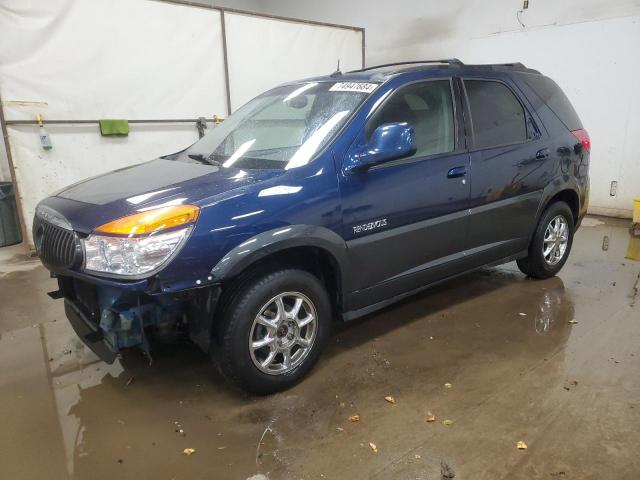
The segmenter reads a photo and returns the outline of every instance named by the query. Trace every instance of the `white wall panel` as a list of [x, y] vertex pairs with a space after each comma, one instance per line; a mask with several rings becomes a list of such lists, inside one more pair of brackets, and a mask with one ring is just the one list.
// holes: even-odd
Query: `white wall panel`
[[182, 6], [146, 0], [55, 0], [39, 1], [5, 0], [0, 7], [0, 88], [7, 120], [33, 119], [38, 112], [51, 119], [140, 118], [191, 118], [226, 114], [220, 12], [216, 10]]
[[[554, 27], [548, 27], [501, 34], [471, 40], [460, 46], [457, 53], [468, 62], [492, 62], [521, 61], [526, 65], [538, 69], [558, 82], [572, 102], [591, 138], [592, 145], [590, 171], [591, 182], [590, 212], [615, 216], [631, 216], [633, 198], [640, 197], [640, 163], [637, 156], [640, 151], [640, 124], [637, 113], [640, 109], [640, 99], [637, 80], [640, 76], [640, 56], [636, 53], [640, 42], [640, 17], [626, 17]], [[610, 196], [611, 181], [618, 182], [617, 196]]]
[[225, 17], [232, 110], [236, 109], [255, 96], [281, 83], [315, 75], [329, 74], [335, 71], [339, 59], [341, 71], [362, 68], [362, 32], [357, 30], [300, 23], [225, 12]]

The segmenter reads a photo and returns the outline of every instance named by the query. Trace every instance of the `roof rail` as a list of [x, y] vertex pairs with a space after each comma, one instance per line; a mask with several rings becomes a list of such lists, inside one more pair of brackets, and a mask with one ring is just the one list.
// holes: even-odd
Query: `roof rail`
[[376, 65], [356, 70], [349, 72], [361, 72], [379, 68], [395, 66], [417, 64], [452, 64], [461, 66], [465, 64], [455, 57], [450, 59], [430, 60], [408, 61], [391, 63]]

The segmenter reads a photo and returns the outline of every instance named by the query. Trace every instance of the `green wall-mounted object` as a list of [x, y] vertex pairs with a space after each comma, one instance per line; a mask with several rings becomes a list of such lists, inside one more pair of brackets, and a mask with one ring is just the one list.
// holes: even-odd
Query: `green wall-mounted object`
[[129, 132], [129, 125], [128, 120], [124, 119], [103, 119], [99, 120], [100, 130], [102, 136], [128, 136]]

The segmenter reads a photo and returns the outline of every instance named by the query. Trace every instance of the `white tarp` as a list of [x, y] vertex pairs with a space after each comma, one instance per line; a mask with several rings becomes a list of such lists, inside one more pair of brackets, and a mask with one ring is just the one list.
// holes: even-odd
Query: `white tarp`
[[220, 11], [145, 0], [51, 0], [43, 1], [3, 0], [0, 4], [0, 89], [7, 120], [24, 119], [33, 120], [38, 112], [46, 118], [71, 120], [105, 118], [148, 119], [211, 117], [215, 114], [226, 116]]
[[300, 23], [233, 13], [225, 13], [225, 26], [227, 37], [228, 60], [232, 110], [236, 109], [256, 95], [281, 83], [316, 75], [326, 75], [335, 71], [339, 59], [341, 71], [345, 71], [362, 68], [362, 32], [350, 29]]

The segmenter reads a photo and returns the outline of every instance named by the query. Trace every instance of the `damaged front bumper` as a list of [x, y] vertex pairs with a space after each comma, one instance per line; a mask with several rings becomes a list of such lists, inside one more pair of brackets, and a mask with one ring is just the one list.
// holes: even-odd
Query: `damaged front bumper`
[[99, 325], [91, 322], [77, 305], [73, 301], [64, 298], [65, 313], [71, 325], [78, 336], [100, 359], [109, 364], [114, 362], [118, 353], [117, 347], [110, 344], [106, 339], [103, 331]]
[[206, 352], [211, 343], [213, 317], [220, 292], [219, 286], [214, 285], [166, 294], [131, 289], [91, 282], [74, 276], [65, 276], [57, 275], [59, 290], [50, 295], [55, 298], [64, 297], [65, 312], [73, 328], [82, 341], [101, 359], [108, 363], [113, 363], [122, 349], [137, 347], [150, 354], [150, 337], [173, 336], [177, 333], [187, 333], [192, 340]]

